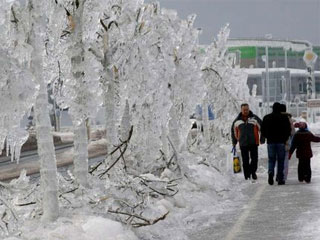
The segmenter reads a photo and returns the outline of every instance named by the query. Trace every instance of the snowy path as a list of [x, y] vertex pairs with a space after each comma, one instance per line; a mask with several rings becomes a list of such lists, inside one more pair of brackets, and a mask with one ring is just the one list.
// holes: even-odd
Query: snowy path
[[[297, 179], [297, 160], [291, 160], [289, 172], [289, 177], [285, 186], [279, 186], [277, 185], [269, 186], [267, 182], [267, 178], [266, 174], [260, 175], [258, 182], [254, 184], [248, 183], [243, 192], [246, 197], [237, 203], [237, 209], [231, 209], [218, 217], [216, 223], [209, 228], [206, 228], [196, 233], [189, 235], [191, 240], [236, 240], [249, 239], [262, 240], [266, 239], [279, 240], [295, 240], [320, 239], [320, 169], [313, 169], [312, 184], [299, 183]], [[319, 165], [320, 159], [313, 159]]]

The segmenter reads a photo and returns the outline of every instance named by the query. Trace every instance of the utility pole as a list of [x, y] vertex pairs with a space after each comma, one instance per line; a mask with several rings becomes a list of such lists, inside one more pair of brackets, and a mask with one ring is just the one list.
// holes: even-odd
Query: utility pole
[[316, 97], [315, 86], [314, 67], [316, 61], [318, 56], [312, 51], [312, 46], [311, 48], [305, 51], [303, 59], [306, 64], [309, 75], [307, 78], [307, 99], [315, 99]]
[[316, 97], [315, 86], [314, 67], [316, 61], [318, 56], [312, 51], [312, 47], [311, 47], [305, 51], [303, 59], [305, 61], [309, 75], [307, 78], [307, 116], [311, 121], [311, 122], [315, 123], [315, 113], [313, 108], [309, 107], [309, 103], [310, 103], [315, 100], [309, 100], [311, 99], [315, 99]]
[[268, 46], [266, 46], [265, 49], [265, 60], [266, 76], [266, 87], [267, 95], [266, 93], [267, 101], [267, 113], [269, 113], [270, 109], [270, 85], [269, 68], [269, 63], [268, 50]]

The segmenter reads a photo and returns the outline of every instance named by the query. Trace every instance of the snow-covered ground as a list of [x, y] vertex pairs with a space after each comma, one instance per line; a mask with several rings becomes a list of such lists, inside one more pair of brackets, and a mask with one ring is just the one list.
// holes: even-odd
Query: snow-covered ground
[[[191, 15], [185, 20], [180, 19], [175, 11], [160, 8], [159, 4], [145, 4], [141, 1], [91, 1], [84, 7], [85, 1], [39, 1], [25, 5], [23, 1], [0, 1], [0, 28], [4, 34], [0, 35], [0, 40], [5, 50], [1, 55], [3, 69], [0, 73], [1, 91], [2, 105], [0, 146], [7, 140], [7, 149], [18, 153], [27, 136], [17, 128], [21, 118], [33, 105], [36, 122], [38, 146], [41, 163], [41, 179], [29, 180], [25, 173], [9, 183], [1, 183], [0, 228], [1, 237], [10, 240], [66, 239], [163, 240], [188, 240], [191, 233], [196, 234], [215, 224], [219, 216], [239, 209], [238, 203], [247, 199], [243, 192], [252, 186], [251, 181], [244, 181], [243, 174], [232, 174], [232, 163], [231, 146], [228, 142], [231, 123], [241, 103], [248, 102], [253, 109], [258, 107], [255, 90], [250, 96], [247, 84], [247, 75], [233, 63], [235, 59], [227, 54], [227, 42], [230, 32], [228, 25], [222, 28], [214, 42], [204, 49], [198, 45], [199, 28], [194, 27], [195, 15]], [[56, 174], [56, 158], [51, 140], [51, 128], [48, 116], [47, 80], [53, 80], [49, 83], [57, 86], [57, 102], [69, 108], [74, 129], [74, 170]], [[88, 171], [87, 161], [88, 157], [87, 130], [88, 119], [95, 115], [104, 98], [106, 132], [108, 158]], [[197, 130], [199, 135], [193, 143], [186, 143], [190, 125], [189, 118], [198, 103], [205, 109], [212, 106], [215, 114], [214, 124], [209, 123], [208, 114], [205, 110]], [[257, 176], [265, 176], [267, 171], [265, 164], [260, 164]], [[260, 159], [266, 159], [266, 145], [259, 147]], [[319, 129], [316, 124], [309, 129]]]
[[[25, 221], [22, 228], [16, 234], [21, 236], [14, 239], [66, 239], [70, 240], [81, 239], [117, 239], [121, 240], [148, 239], [169, 239], [173, 240], [184, 239], [189, 239], [187, 233], [210, 226], [216, 221], [216, 217], [237, 206], [237, 201], [242, 198], [241, 190], [247, 186], [247, 182], [243, 181], [242, 173], [234, 175], [232, 172], [232, 158], [229, 144], [221, 147], [216, 156], [209, 157], [206, 164], [201, 164], [201, 159], [190, 159], [196, 157], [188, 152], [182, 158], [189, 162], [194, 162], [185, 169], [185, 179], [179, 181], [179, 191], [176, 196], [150, 200], [151, 209], [161, 214], [169, 213], [164, 220], [161, 220], [154, 225], [133, 229], [112, 220], [106, 214], [94, 215], [92, 210], [85, 205], [86, 198], [73, 196], [73, 204], [78, 206], [68, 207], [62, 210], [61, 217], [55, 223], [42, 223], [39, 218]], [[258, 170], [259, 174], [263, 174], [267, 171], [264, 166], [260, 166]], [[221, 160], [220, 165], [215, 167], [211, 165], [217, 158]], [[261, 158], [265, 156], [265, 147], [261, 146], [260, 151]], [[162, 175], [163, 179], [170, 177], [170, 171], [166, 174]], [[156, 176], [149, 174], [145, 177], [158, 179]], [[150, 213], [151, 216], [155, 213]]]
[[[187, 239], [186, 232], [203, 226], [204, 221], [208, 226], [215, 221], [215, 216], [221, 214], [226, 208], [230, 208], [238, 198], [241, 198], [241, 187], [245, 184], [242, 180], [242, 174], [236, 175], [232, 174], [231, 164], [225, 164], [226, 161], [232, 161], [229, 151], [230, 146], [224, 146], [215, 158], [221, 158], [221, 163], [226, 165], [224, 166], [214, 167], [203, 164], [199, 164], [202, 159], [191, 159], [195, 155], [186, 154], [182, 157], [187, 161], [195, 163], [188, 165], [188, 169], [184, 169], [186, 175], [184, 179], [179, 181], [179, 191], [175, 196], [156, 199], [151, 199], [147, 205], [150, 205], [150, 210], [146, 209], [145, 215], [150, 211], [150, 217], [156, 213], [163, 214], [169, 212], [165, 219], [158, 222], [152, 225], [135, 229], [131, 229], [127, 226], [113, 220], [109, 219], [108, 215], [103, 213], [95, 215], [98, 211], [93, 211], [89, 206], [85, 206], [89, 194], [93, 198], [103, 194], [93, 187], [93, 189], [83, 196], [79, 192], [68, 199], [74, 204], [70, 206], [65, 204], [61, 211], [61, 217], [55, 223], [47, 223], [41, 222], [36, 212], [40, 210], [36, 208], [31, 212], [32, 204], [29, 210], [22, 207], [17, 210], [20, 215], [23, 211], [26, 216], [35, 215], [35, 219], [29, 218], [23, 219], [23, 227], [16, 232], [13, 232], [17, 239], [66, 239], [70, 240], [77, 239], [117, 239], [121, 240], [148, 239]], [[19, 183], [19, 186], [28, 185], [28, 177], [23, 176], [19, 179], [14, 180], [10, 183], [12, 186]], [[161, 180], [153, 175], [150, 174], [143, 176], [152, 180]], [[162, 175], [162, 180], [170, 177], [170, 170], [167, 173]], [[215, 162], [213, 158], [208, 158], [208, 164]], [[6, 239], [15, 239], [11, 237]], [[223, 169], [222, 173], [219, 169]], [[19, 195], [15, 198], [19, 199]]]
[[[98, 211], [94, 211], [85, 205], [88, 195], [76, 195], [69, 199], [77, 206], [62, 208], [61, 217], [55, 223], [42, 223], [39, 218], [26, 220], [14, 237], [6, 238], [6, 240], [28, 239], [32, 240], [43, 239], [66, 239], [70, 240], [81, 239], [94, 239], [143, 240], [156, 239], [185, 240], [190, 239], [188, 234], [206, 229], [215, 224], [219, 216], [239, 209], [238, 203], [246, 199], [242, 192], [252, 186], [250, 181], [245, 181], [242, 174], [232, 174], [232, 158], [229, 145], [222, 145], [219, 150], [215, 149], [215, 156], [208, 156], [206, 161], [190, 153], [185, 153], [180, 157], [190, 164], [185, 164], [185, 175], [183, 179], [178, 181], [180, 191], [172, 197], [159, 197], [159, 199], [149, 199], [150, 208], [143, 213], [152, 216], [156, 213], [160, 215], [168, 213], [165, 218], [152, 225], [138, 228], [131, 228], [116, 221], [109, 215]], [[320, 174], [320, 147], [317, 143], [313, 145], [314, 155], [312, 163], [312, 169], [315, 175]], [[258, 184], [268, 184], [259, 180], [267, 175], [266, 160], [260, 160], [258, 171]], [[313, 237], [318, 230], [320, 220], [311, 222], [299, 231], [312, 232]], [[164, 180], [172, 175], [169, 171], [160, 178], [148, 173], [143, 177], [153, 180]], [[259, 149], [259, 159], [267, 159], [266, 145], [261, 145]], [[320, 133], [320, 124], [309, 124], [310, 130], [315, 134]], [[89, 191], [88, 193], [93, 198], [102, 192]], [[217, 161], [220, 166], [213, 166]], [[102, 207], [101, 211], [106, 210]]]

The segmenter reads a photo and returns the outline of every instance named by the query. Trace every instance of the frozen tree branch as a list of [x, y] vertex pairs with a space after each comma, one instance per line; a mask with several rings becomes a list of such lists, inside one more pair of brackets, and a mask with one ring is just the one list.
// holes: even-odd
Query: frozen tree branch
[[59, 195], [59, 197], [61, 197], [66, 194], [74, 192], [80, 188], [78, 187], [76, 188], [74, 188], [68, 191], [64, 192]]
[[138, 227], [136, 228], [150, 225], [153, 225], [160, 221], [160, 220], [164, 220], [169, 213], [169, 211], [160, 217], [156, 219], [152, 220], [148, 220], [148, 222], [144, 223], [135, 223], [131, 225], [134, 227]]
[[145, 218], [140, 215], [124, 212], [123, 212], [116, 210], [108, 210], [109, 213], [124, 215], [129, 216], [128, 220], [132, 218], [135, 218], [144, 222], [141, 223], [137, 222], [130, 224], [134, 227], [141, 227], [146, 226], [153, 225], [160, 221], [160, 220], [164, 220], [169, 213], [169, 211], [165, 213], [165, 214], [158, 218], [152, 220], [148, 219]]
[[34, 202], [23, 203], [19, 204], [14, 204], [17, 206], [26, 206], [36, 204], [36, 202], [32, 201]]
[[[158, 194], [163, 196], [167, 196], [171, 197], [177, 194], [178, 193], [178, 189], [172, 189], [172, 187], [176, 187], [178, 185], [176, 184], [172, 184], [173, 181], [176, 181], [174, 180], [168, 181], [162, 180], [164, 181], [155, 181], [146, 179], [140, 176], [137, 177], [140, 179], [141, 179], [141, 183], [148, 188], [154, 192]], [[167, 192], [162, 191], [151, 186], [147, 183], [161, 183], [159, 182], [167, 184], [162, 188], [165, 190], [169, 190], [173, 192], [175, 192], [171, 194]], [[159, 184], [154, 184], [157, 185]]]
[[103, 61], [103, 55], [98, 52], [98, 50], [93, 47], [91, 47], [87, 50], [90, 52], [99, 60], [97, 61], [101, 61], [99, 62]]
[[13, 5], [11, 8], [11, 12], [12, 14], [13, 20], [11, 20], [12, 23], [16, 23], [14, 24], [17, 25], [19, 21], [16, 16], [15, 12], [13, 8]]
[[2, 197], [0, 195], [0, 201], [2, 201], [4, 205], [8, 208], [16, 220], [19, 221], [18, 216], [12, 205], [6, 200]]
[[[126, 150], [130, 140], [132, 136], [133, 130], [133, 126], [131, 126], [127, 139], [123, 141], [120, 139], [121, 142], [122, 143], [115, 147], [115, 149], [108, 155], [110, 156], [114, 154], [115, 152], [119, 150], [120, 151], [120, 155], [105, 171], [100, 174], [99, 175], [100, 178], [106, 174], [120, 159], [124, 159], [122, 160], [125, 161], [123, 156]], [[105, 158], [103, 161], [99, 162], [96, 166], [92, 168], [89, 172], [91, 175], [104, 161], [105, 163]], [[122, 151], [121, 147], [124, 146], [124, 148]]]
[[120, 151], [121, 152], [119, 157], [111, 164], [112, 165], [108, 167], [103, 173], [99, 174], [100, 179], [101, 178], [108, 172], [109, 172], [109, 170], [113, 168], [118, 161], [123, 158], [123, 154], [124, 154], [126, 150], [128, 145], [125, 145], [124, 149], [122, 152], [120, 147], [119, 149]]
[[167, 138], [169, 143], [171, 146], [173, 150], [173, 154], [171, 158], [169, 160], [167, 164], [168, 169], [172, 164], [173, 159], [175, 159], [177, 166], [175, 170], [180, 169], [180, 167], [178, 163], [177, 151], [176, 151], [175, 147], [172, 142], [169, 136]]

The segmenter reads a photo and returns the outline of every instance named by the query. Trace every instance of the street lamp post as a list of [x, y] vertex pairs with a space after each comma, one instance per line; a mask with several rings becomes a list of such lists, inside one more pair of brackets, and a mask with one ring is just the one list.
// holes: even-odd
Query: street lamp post
[[314, 70], [314, 66], [318, 56], [312, 51], [312, 46], [311, 48], [305, 51], [303, 59], [306, 64], [309, 75], [307, 79], [307, 95], [308, 99], [315, 99], [316, 95], [315, 90], [315, 83]]
[[284, 75], [282, 75], [281, 78], [282, 96], [282, 99], [285, 101], [287, 101], [287, 92], [286, 79]]
[[[303, 60], [305, 61], [309, 75], [307, 78], [307, 96], [308, 100], [311, 99], [315, 99], [316, 95], [315, 88], [314, 66], [318, 56], [312, 51], [312, 47], [309, 48], [311, 49], [307, 49], [304, 54]], [[311, 108], [307, 107], [307, 115], [310, 120], [314, 123], [315, 121], [315, 112], [313, 108]]]
[[287, 53], [287, 49], [284, 49], [285, 59], [284, 58], [285, 62], [285, 70], [287, 70], [288, 64]]
[[270, 107], [270, 86], [269, 71], [269, 67], [268, 50], [268, 46], [266, 46], [265, 49], [266, 54], [265, 61], [266, 77], [266, 88], [267, 94], [266, 93], [267, 100], [266, 98], [267, 102], [267, 113], [269, 113]]

